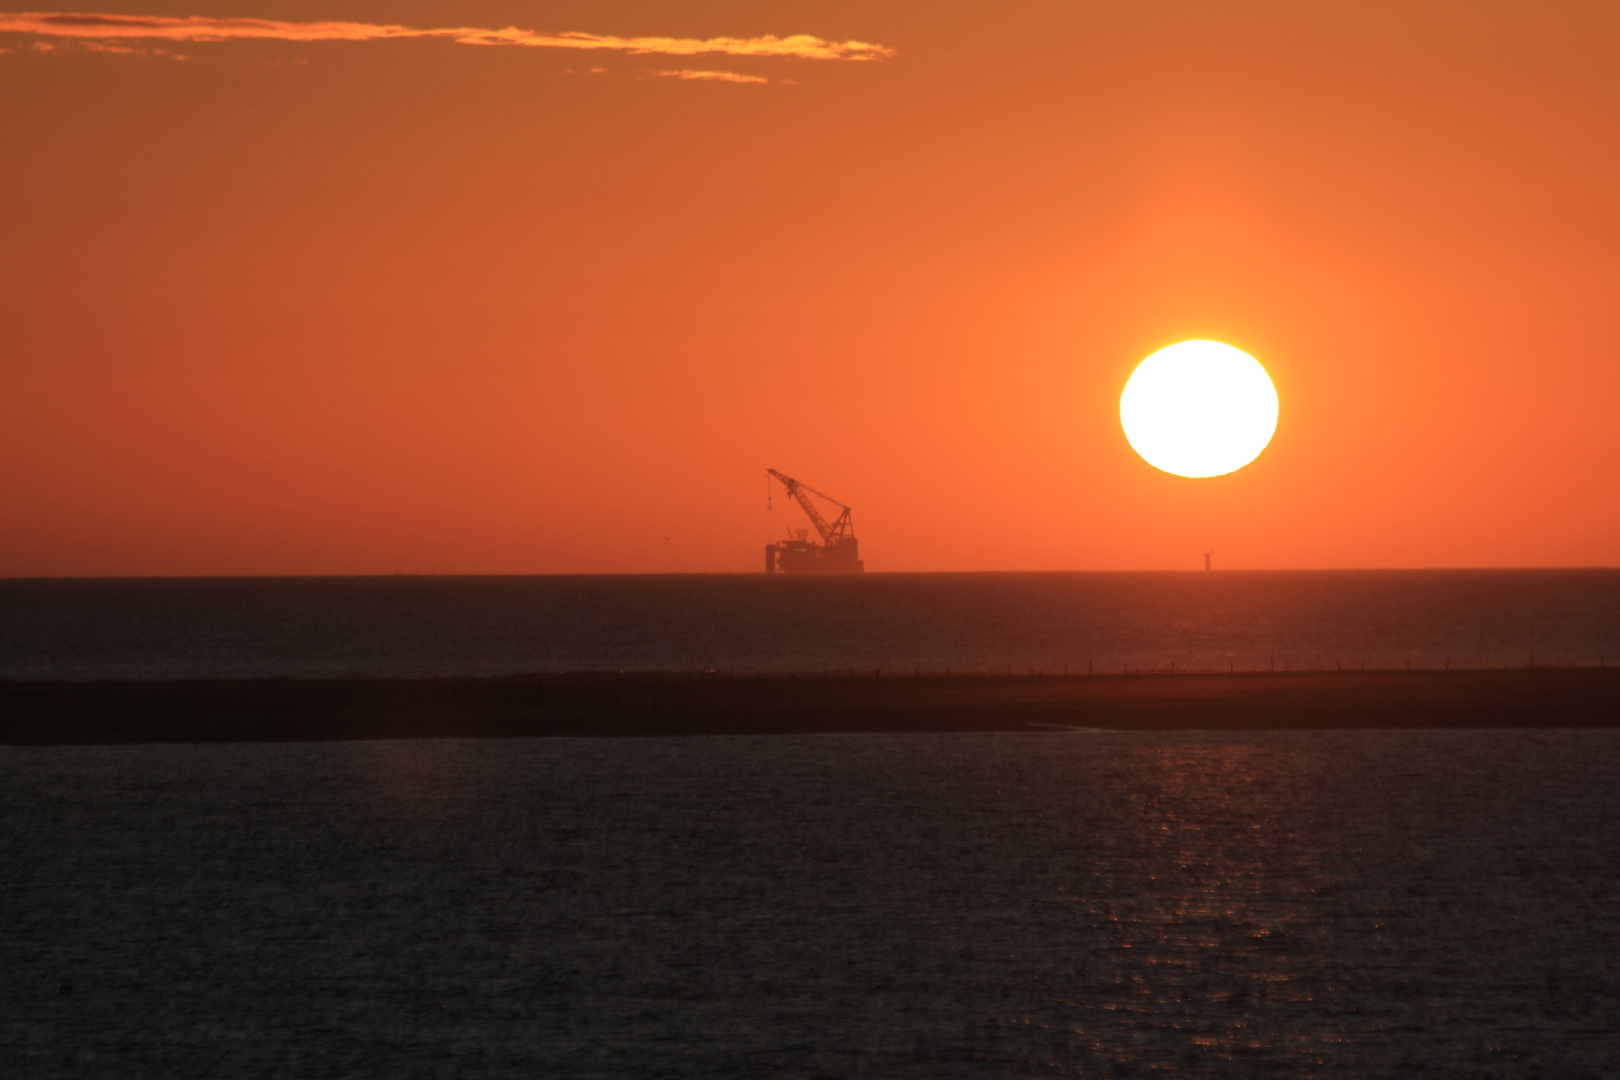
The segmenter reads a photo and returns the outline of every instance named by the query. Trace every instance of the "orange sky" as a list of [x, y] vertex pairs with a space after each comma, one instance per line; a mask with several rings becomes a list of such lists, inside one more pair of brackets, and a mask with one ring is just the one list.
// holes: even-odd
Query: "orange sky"
[[[1235, 4], [854, 2], [236, 3], [97, 3], [98, 13], [268, 20], [249, 40], [229, 24], [125, 34], [1, 18], [0, 56], [0, 192], [6, 225], [0, 271], [0, 575], [757, 571], [763, 534], [763, 469], [774, 466], [850, 503], [870, 570], [1196, 568], [1208, 546], [1224, 568], [1612, 565], [1620, 553], [1620, 6], [1612, 3]], [[1265, 363], [1282, 399], [1278, 434], [1256, 463], [1223, 479], [1175, 479], [1137, 459], [1118, 428], [1118, 395], [1136, 362], [1161, 346], [1193, 336], [1228, 341]], [[311, 21], [368, 26], [295, 41]]]

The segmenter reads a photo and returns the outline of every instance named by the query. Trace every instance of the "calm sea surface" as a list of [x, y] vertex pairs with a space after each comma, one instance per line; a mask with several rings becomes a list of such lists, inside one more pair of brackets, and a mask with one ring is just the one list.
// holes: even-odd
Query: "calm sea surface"
[[1349, 733], [860, 736], [0, 749], [0, 1074], [10, 1077], [945, 1077], [1609, 1077], [1620, 1075], [1620, 731], [1368, 731]]
[[[1335, 732], [791, 737], [0, 749], [0, 1076], [192, 1077], [1263, 1076], [1607, 1077], [1620, 1074], [1620, 731]], [[0, 582], [0, 677], [65, 678], [489, 674], [533, 671], [1131, 666], [1284, 667], [1593, 663], [1620, 656], [1620, 571], [1557, 572], [890, 575], [814, 582], [757, 576]]]
[[754, 575], [477, 578], [232, 579], [80, 581], [0, 581], [0, 678], [62, 678], [504, 674], [572, 670], [672, 670], [801, 671], [850, 668], [956, 670], [1135, 666], [1323, 668], [1340, 663], [1381, 667], [1461, 665], [1595, 664], [1620, 658], [1620, 571], [1287, 572], [868, 575], [860, 578], [809, 580]]

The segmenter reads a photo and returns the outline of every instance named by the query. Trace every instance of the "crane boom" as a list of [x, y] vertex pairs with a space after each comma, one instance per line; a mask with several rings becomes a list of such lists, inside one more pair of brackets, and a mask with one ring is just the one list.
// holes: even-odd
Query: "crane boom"
[[[853, 530], [850, 507], [773, 469], [767, 469], [768, 473], [782, 483], [787, 492], [804, 510], [824, 542], [830, 545], [853, 535]], [[813, 494], [840, 508], [842, 512], [834, 522], [829, 524], [805, 493]]]
[[[767, 544], [765, 550], [765, 571], [769, 574], [780, 572], [790, 574], [858, 574], [864, 572], [864, 562], [860, 559], [858, 541], [854, 535], [850, 507], [773, 469], [767, 469], [768, 478], [776, 479], [805, 512], [822, 540], [820, 544], [807, 540], [808, 530], [798, 530], [796, 535]], [[816, 497], [838, 508], [840, 512], [830, 524], [810, 496]]]

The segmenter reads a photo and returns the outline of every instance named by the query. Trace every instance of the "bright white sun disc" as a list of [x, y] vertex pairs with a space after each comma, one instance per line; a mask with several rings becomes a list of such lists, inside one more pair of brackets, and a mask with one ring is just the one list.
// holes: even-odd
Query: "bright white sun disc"
[[1120, 400], [1121, 423], [1129, 443], [1145, 461], [1161, 470], [1193, 479], [1230, 473], [1254, 460], [1272, 439], [1278, 419], [1278, 400], [1274, 385], [1263, 367], [1252, 356], [1220, 342], [1191, 339], [1162, 349], [1143, 360], [1128, 381]]

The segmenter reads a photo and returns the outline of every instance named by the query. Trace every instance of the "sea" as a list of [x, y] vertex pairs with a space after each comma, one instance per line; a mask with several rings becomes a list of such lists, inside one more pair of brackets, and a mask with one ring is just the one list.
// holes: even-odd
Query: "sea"
[[939, 672], [1166, 668], [1215, 670], [1602, 665], [1620, 661], [1620, 570], [893, 574], [825, 578], [737, 575], [53, 580], [0, 580], [0, 679], [104, 679], [396, 677], [499, 675], [567, 671], [812, 671], [854, 669]]
[[[1315, 1077], [1600, 1078], [1620, 1075], [1620, 729], [1368, 730], [588, 738], [0, 748], [0, 1077], [553, 1077]], [[807, 670], [845, 666], [984, 669], [1092, 664], [1277, 667], [1595, 664], [1620, 653], [1620, 573], [1550, 572], [1138, 575], [904, 575], [813, 581], [737, 577], [0, 582], [0, 677], [91, 679], [512, 673], [547, 670]]]
[[1522, 1077], [1601, 1078], [1620, 1075], [1620, 731], [1407, 731], [571, 739], [0, 749], [0, 1074], [9, 1077], [577, 1077]]

